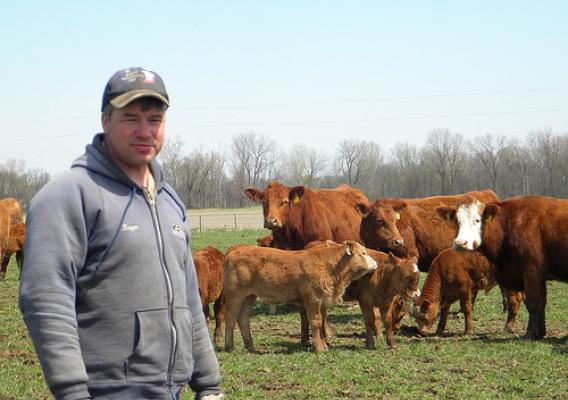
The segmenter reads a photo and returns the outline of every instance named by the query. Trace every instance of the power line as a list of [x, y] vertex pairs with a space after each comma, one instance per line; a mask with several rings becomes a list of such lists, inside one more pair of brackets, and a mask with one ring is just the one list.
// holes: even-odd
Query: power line
[[[482, 96], [487, 95], [513, 94], [543, 92], [544, 91], [558, 91], [567, 90], [568, 86], [558, 86], [554, 87], [534, 88], [471, 92], [464, 92], [441, 94], [420, 95], [414, 96], [383, 97], [379, 98], [355, 99], [323, 100], [297, 102], [264, 104], [207, 106], [199, 107], [176, 107], [175, 110], [189, 110], [198, 111], [213, 110], [236, 109], [271, 108], [310, 105], [339, 104], [383, 102], [413, 100], [450, 97]], [[75, 120], [98, 118], [101, 116], [89, 115], [25, 121], [19, 121], [4, 123], [0, 123], [0, 127], [5, 127], [48, 123]]]
[[262, 104], [240, 105], [202, 106], [204, 107], [175, 107], [179, 110], [192, 110], [199, 111], [210, 110], [233, 109], [266, 108], [308, 105], [331, 104], [357, 103], [376, 102], [382, 102], [397, 101], [414, 100], [449, 97], [482, 96], [487, 95], [514, 94], [548, 91], [556, 91], [567, 90], [568, 86], [557, 86], [559, 87], [534, 88], [510, 90], [485, 91], [427, 95], [407, 96], [383, 97], [377, 98], [355, 99], [333, 100], [324, 100], [284, 103]]
[[[189, 129], [202, 128], [223, 127], [256, 126], [275, 126], [298, 125], [334, 124], [357, 123], [387, 121], [398, 121], [427, 119], [446, 118], [463, 118], [485, 116], [515, 115], [567, 111], [568, 107], [534, 110], [507, 111], [497, 112], [451, 114], [426, 115], [394, 117], [385, 117], [354, 119], [330, 120], [281, 121], [275, 122], [251, 122], [239, 123], [217, 124], [208, 124], [181, 126], [174, 126], [175, 129]], [[24, 142], [34, 140], [57, 139], [67, 137], [77, 136], [79, 134], [68, 134], [44, 136], [12, 138], [1, 139], [3, 143], [18, 142]]]
[[[393, 121], [416, 120], [424, 119], [447, 118], [460, 118], [465, 117], [488, 116], [510, 115], [527, 114], [553, 112], [564, 111], [568, 111], [568, 107], [564, 108], [533, 110], [494, 112], [475, 113], [453, 114], [426, 115], [418, 116], [390, 117], [367, 118], [361, 119], [328, 120], [302, 121], [259, 122], [238, 123], [224, 124], [214, 124], [188, 125], [186, 128], [228, 127], [237, 126], [266, 126], [295, 125], [329, 124], [342, 123], [372, 122], [381, 121]], [[177, 128], [184, 128], [178, 126]]]

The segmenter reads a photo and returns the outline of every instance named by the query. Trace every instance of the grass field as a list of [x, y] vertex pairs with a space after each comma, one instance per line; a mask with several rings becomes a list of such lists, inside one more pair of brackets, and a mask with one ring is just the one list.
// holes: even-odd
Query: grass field
[[[455, 315], [448, 322], [446, 335], [442, 337], [415, 337], [412, 321], [405, 316], [402, 329], [396, 337], [397, 348], [389, 351], [380, 338], [376, 351], [364, 348], [363, 325], [359, 308], [343, 305], [332, 308], [329, 318], [333, 333], [331, 350], [319, 355], [300, 347], [299, 315], [280, 305], [277, 315], [268, 317], [265, 305], [257, 304], [251, 320], [253, 338], [258, 349], [264, 352], [260, 355], [248, 354], [244, 349], [239, 332], [235, 332], [235, 349], [233, 353], [218, 352], [227, 399], [510, 399], [568, 399], [568, 296], [566, 283], [548, 282], [547, 336], [544, 340], [532, 342], [521, 339], [527, 324], [527, 314], [524, 307], [519, 316], [517, 329], [514, 334], [502, 333], [506, 315], [502, 312], [499, 292], [495, 289], [487, 295], [480, 294], [476, 302], [474, 336], [463, 337], [463, 316]], [[0, 283], [0, 399], [49, 399], [49, 393], [43, 381], [41, 370], [17, 307], [17, 270], [12, 262], [6, 280]], [[243, 243], [256, 244], [255, 239], [268, 233], [263, 229], [253, 230], [213, 230], [192, 233], [192, 249], [212, 245], [224, 251], [232, 244]], [[192, 399], [191, 392], [185, 391], [181, 399]]]

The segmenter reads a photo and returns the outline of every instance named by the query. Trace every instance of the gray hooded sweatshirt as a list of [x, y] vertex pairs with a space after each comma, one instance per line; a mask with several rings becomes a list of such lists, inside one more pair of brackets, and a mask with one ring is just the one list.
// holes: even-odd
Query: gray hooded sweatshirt
[[48, 386], [57, 399], [172, 399], [188, 383], [198, 399], [206, 395], [221, 392], [219, 368], [201, 307], [195, 270], [189, 248], [190, 234], [184, 205], [170, 186], [165, 182], [158, 164], [152, 161], [151, 168], [156, 184], [156, 194], [154, 202], [113, 163], [102, 146], [103, 134], [98, 134], [86, 149], [86, 153], [74, 162], [71, 169], [52, 180], [34, 197], [28, 209], [25, 260], [19, 294], [19, 305], [38, 354]]

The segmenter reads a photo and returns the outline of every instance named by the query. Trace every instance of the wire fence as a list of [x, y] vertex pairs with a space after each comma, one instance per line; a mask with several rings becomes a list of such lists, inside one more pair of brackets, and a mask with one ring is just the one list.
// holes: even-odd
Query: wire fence
[[240, 212], [238, 213], [215, 213], [191, 214], [189, 217], [190, 228], [199, 230], [200, 231], [210, 229], [263, 229], [263, 212]]

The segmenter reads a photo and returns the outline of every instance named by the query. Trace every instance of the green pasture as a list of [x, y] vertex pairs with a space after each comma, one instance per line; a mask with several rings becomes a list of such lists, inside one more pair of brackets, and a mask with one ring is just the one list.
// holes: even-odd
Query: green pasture
[[[548, 282], [547, 337], [540, 341], [526, 341], [521, 338], [526, 327], [527, 315], [524, 306], [519, 316], [517, 329], [513, 335], [502, 332], [506, 316], [502, 310], [499, 291], [495, 289], [486, 295], [479, 294], [475, 309], [475, 330], [472, 336], [462, 337], [463, 319], [462, 315], [451, 315], [444, 337], [415, 337], [412, 321], [405, 316], [402, 330], [398, 333], [396, 350], [387, 350], [381, 337], [375, 350], [367, 350], [364, 345], [363, 326], [359, 307], [349, 304], [339, 305], [330, 310], [329, 319], [333, 332], [331, 351], [318, 355], [301, 347], [299, 317], [292, 307], [280, 306], [276, 316], [267, 316], [267, 307], [259, 303], [253, 311], [251, 322], [253, 338], [262, 355], [249, 354], [244, 350], [239, 331], [235, 332], [235, 352], [218, 351], [224, 386], [228, 399], [530, 399], [568, 399], [568, 285], [557, 282]], [[17, 307], [17, 268], [12, 260], [6, 281], [0, 281], [0, 399], [51, 399], [43, 380], [41, 370]], [[266, 230], [211, 230], [192, 234], [192, 249], [213, 245], [223, 251], [233, 244], [256, 244], [256, 238], [268, 234]], [[188, 390], [181, 396], [185, 400], [194, 398]]]

